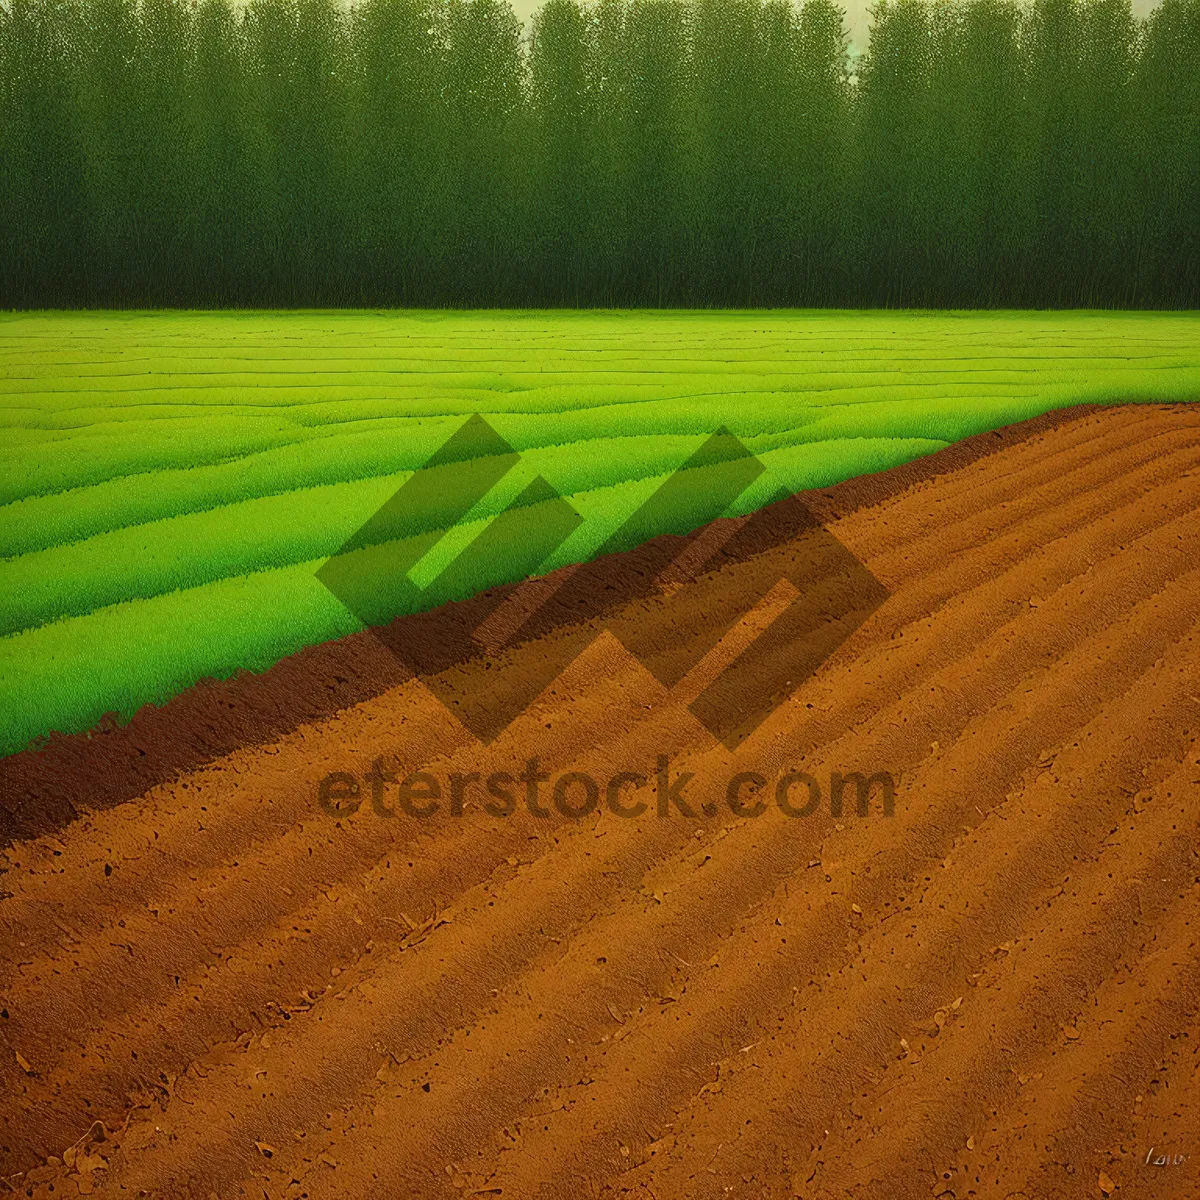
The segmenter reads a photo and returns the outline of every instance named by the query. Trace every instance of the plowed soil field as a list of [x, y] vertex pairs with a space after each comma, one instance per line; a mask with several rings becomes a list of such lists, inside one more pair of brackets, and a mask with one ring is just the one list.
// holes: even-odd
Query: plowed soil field
[[[0, 1172], [18, 1195], [453, 1197], [806, 1198], [1200, 1196], [1200, 408], [1142, 406], [1068, 412], [974, 439], [904, 468], [801, 497], [805, 509], [883, 585], [884, 598], [856, 609], [853, 595], [806, 612], [806, 633], [827, 649], [803, 679], [783, 678], [787, 646], [769, 634], [810, 563], [811, 533], [787, 500], [748, 543], [725, 521], [668, 546], [704, 568], [684, 581], [653, 570], [655, 547], [588, 567], [581, 579], [612, 597], [575, 620], [569, 584], [542, 606], [536, 635], [494, 653], [454, 654], [417, 678], [370, 633], [301, 654], [262, 676], [197, 687], [160, 710], [0, 762], [6, 825], [0, 1030]], [[737, 736], [718, 740], [695, 714], [737, 661], [768, 682], [771, 705]], [[547, 661], [562, 665], [530, 703], [480, 741], [454, 712], [544, 676]], [[418, 619], [423, 643], [448, 646], [472, 613], [469, 602]], [[861, 813], [853, 787], [835, 814], [834, 774], [891, 779], [891, 815], [877, 786]], [[535, 581], [480, 600], [492, 612], [549, 594]], [[483, 782], [499, 774], [514, 798], [509, 815]], [[686, 671], [661, 665], [690, 646]]]

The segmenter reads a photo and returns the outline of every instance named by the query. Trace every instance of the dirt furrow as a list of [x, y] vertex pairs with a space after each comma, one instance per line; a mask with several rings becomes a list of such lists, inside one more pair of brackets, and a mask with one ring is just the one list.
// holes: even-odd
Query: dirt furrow
[[[264, 1006], [295, 1004], [324, 983], [319, 974], [297, 970], [296, 958], [314, 959], [337, 936], [322, 930], [322, 918], [330, 913], [329, 922], [346, 926], [335, 909], [324, 903], [324, 911], [292, 913], [273, 941], [250, 947], [258, 952], [233, 976], [234, 996], [227, 985], [213, 989], [216, 996], [201, 998], [198, 994], [223, 968], [223, 951], [209, 948], [230, 946], [228, 925], [207, 935], [195, 933], [193, 944], [206, 951], [193, 978], [186, 976], [189, 959], [181, 954], [177, 940], [174, 976], [171, 961], [163, 961], [172, 948], [164, 930], [158, 941], [158, 956], [147, 960], [155, 978], [142, 978], [139, 996], [146, 1000], [165, 993], [168, 998], [165, 1009], [160, 1005], [146, 1018], [128, 1007], [123, 985], [134, 966], [129, 966], [118, 975], [110, 968], [108, 973], [93, 971], [110, 984], [110, 1006], [126, 1010], [136, 1023], [120, 1037], [112, 1036], [117, 1032], [100, 1025], [95, 1041], [83, 1048], [93, 1065], [89, 1071], [76, 1058], [64, 1062], [62, 1072], [42, 1071], [50, 1096], [60, 1093], [63, 1072], [71, 1076], [97, 1074], [108, 1084], [109, 1098], [97, 1089], [87, 1098], [107, 1112], [114, 1100], [144, 1081], [147, 1067], [154, 1064], [173, 1074], [222, 1037], [230, 1037], [235, 1031], [230, 1025], [249, 1020], [249, 1012], [235, 1004], [238, 984], [244, 979], [269, 978], [276, 967], [282, 968], [277, 976], [294, 980], [291, 989], [257, 997]], [[60, 976], [49, 974], [43, 995], [14, 992], [13, 1005], [17, 1012], [38, 1013], [43, 1037], [54, 1027], [55, 1014], [63, 1012], [60, 1027], [71, 1032], [68, 1047], [78, 1044], [79, 1011], [95, 1013], [103, 995], [78, 993], [74, 1011], [65, 1004]], [[237, 887], [217, 896], [217, 912], [231, 911], [252, 920], [263, 913], [262, 897], [276, 874], [268, 857], [259, 861], [258, 892], [233, 875]], [[135, 921], [118, 942], [109, 940], [109, 962], [140, 944]], [[138, 1059], [122, 1070], [109, 1067], [115, 1045], [137, 1046]], [[24, 1042], [25, 1058], [47, 1066], [52, 1060], [44, 1045], [35, 1040]], [[381, 937], [357, 936], [360, 948], [369, 939], [385, 945], [398, 939], [403, 930], [394, 926]], [[197, 914], [185, 911], [177, 924], [186, 940], [197, 927]], [[142, 921], [142, 941], [151, 941], [158, 930], [158, 918], [151, 914]], [[355, 900], [353, 886], [339, 889], [344, 899]], [[1081, 606], [1095, 609], [1096, 595], [1082, 599]], [[340, 961], [347, 960], [354, 948], [342, 945]], [[300, 883], [293, 863], [289, 881], [298, 888]], [[136, 1033], [139, 1026], [151, 1032], [151, 1042]], [[52, 1104], [49, 1110], [61, 1119], [62, 1105]], [[1069, 627], [1080, 632], [1087, 622], [1074, 621]], [[347, 878], [327, 872], [312, 878]], [[377, 906], [387, 899], [386, 894], [373, 897]], [[86, 979], [90, 973], [82, 967], [75, 974]], [[396, 910], [403, 913], [405, 900], [401, 895]], [[228, 881], [231, 872], [219, 872], [223, 881]], [[1159, 562], [1170, 563], [1170, 555], [1161, 555]], [[202, 1008], [200, 1020], [194, 1015], [197, 1004]], [[358, 908], [367, 911], [360, 894]], [[262, 932], [257, 924], [252, 927], [257, 937]], [[157, 1076], [151, 1071], [150, 1087]], [[202, 890], [212, 892], [214, 884]]]
[[[1196, 594], [1195, 579], [1187, 576], [1157, 602], [1144, 605], [1137, 621], [1131, 620], [1121, 626], [1121, 645], [1111, 647], [1107, 663], [1097, 655], [1098, 644], [1081, 647], [1076, 665], [1059, 663], [1050, 675], [1051, 694], [1041, 698], [1041, 704], [1024, 713], [1020, 724], [1032, 738], [1041, 739], [1057, 725], [1063, 731], [1063, 723], [1076, 719], [1080, 707], [1071, 708], [1061, 703], [1064, 696], [1084, 695], [1095, 704], [1103, 703], [1103, 692], [1088, 686], [1088, 674], [1099, 674], [1098, 664], [1117, 664], [1135, 671], [1138, 663], [1149, 665], [1166, 646], [1187, 627], [1186, 622], [1195, 618], [1195, 603], [1187, 603]], [[719, 905], [727, 906], [729, 914], [723, 921], [731, 923], [755, 903], [746, 895], [747, 881], [752, 881], [754, 887], [765, 888], [798, 869], [800, 853], [811, 853], [811, 847], [791, 847], [791, 856], [771, 869], [762, 855], [779, 855], [793, 839], [782, 837], [768, 838], [764, 846], [751, 848], [749, 862], [743, 850], [730, 859], [730, 847], [738, 838], [722, 839], [721, 848], [725, 858], [709, 865], [709, 877], [716, 875], [699, 893], [685, 893], [688, 905], [704, 913], [705, 923], [691, 922], [703, 929], [720, 928]], [[320, 1040], [339, 1045], [348, 1053], [357, 1046], [358, 1053], [338, 1061], [339, 1076], [346, 1078], [353, 1062], [366, 1063], [358, 1067], [359, 1074], [365, 1076], [373, 1032], [382, 1029], [389, 1034], [382, 1040], [391, 1052], [403, 1056], [419, 1049], [410, 1041], [401, 1044], [391, 1035], [403, 1036], [413, 1029], [405, 1020], [404, 1013], [423, 1010], [422, 998], [410, 992], [414, 964], [405, 966], [398, 963], [389, 980], [378, 979], [376, 991], [360, 1003], [363, 1014], [359, 1022], [360, 1032], [351, 1035], [342, 1025], [350, 1016], [340, 1007], [334, 1017], [338, 1027], [320, 1032]], [[482, 1056], [489, 1042], [501, 1048], [508, 1044], [525, 1022], [535, 1020], [535, 1014], [525, 1007], [495, 1032], [479, 1027], [471, 1028], [472, 1040], [468, 1052], [474, 1056]], [[478, 969], [478, 960], [456, 959], [453, 946], [447, 946], [445, 941], [456, 938], [452, 922], [437, 941], [432, 939], [420, 948], [418, 956], [437, 955], [439, 969], [446, 967], [446, 955], [450, 955], [450, 971], [456, 978]], [[291, 1119], [304, 1104], [304, 1097], [285, 1084], [283, 1093], [275, 1096], [264, 1108], [251, 1097], [243, 1097], [243, 1103], [253, 1102], [260, 1110], [260, 1119], [267, 1119], [265, 1109], [277, 1108]], [[586, 879], [569, 877], [558, 881], [562, 888], [555, 887], [553, 877], [536, 891], [539, 896], [554, 896], [554, 907], [561, 911], [560, 893], [571, 897], [582, 894], [586, 902], [594, 898], [582, 888]], [[582, 990], [587, 978], [562, 977], [563, 965], [559, 964], [552, 978], [543, 971], [537, 981], [554, 987], [560, 1003]], [[518, 909], [522, 890], [518, 887], [515, 895], [498, 895], [496, 904], [488, 908], [487, 915], [495, 920], [506, 920], [508, 914]], [[1077, 613], [1068, 612], [1064, 628], [1079, 633], [1082, 627], [1079, 617], [1084, 608], [1102, 611], [1109, 606], [1095, 604], [1096, 596], [1074, 597], [1081, 611]], [[1018, 772], [1033, 751], [1044, 743], [1037, 741], [1010, 747], [1010, 771]], [[907, 832], [888, 829], [888, 833], [902, 842], [907, 856], [925, 849], [926, 839]], [[664, 939], [663, 930], [654, 924], [643, 930], [634, 945], [661, 945]], [[607, 933], [593, 923], [587, 926], [589, 936], [600, 943], [628, 941], [620, 932]], [[214, 1145], [203, 1132], [196, 1130], [193, 1136], [205, 1140], [204, 1155], [210, 1161], [218, 1159], [233, 1147]], [[948, 800], [957, 790], [955, 764], [942, 765], [943, 790]], [[298, 1030], [287, 1037], [281, 1056], [290, 1057], [302, 1038], [308, 1046], [307, 1035]], [[602, 1001], [597, 996], [588, 1006], [592, 1018], [581, 1021], [586, 1027], [604, 1019]], [[504, 937], [488, 936], [485, 930], [482, 944], [494, 946], [500, 960], [508, 944]], [[1001, 711], [994, 721], [998, 735], [1012, 729], [1012, 714]], [[1150, 587], [1155, 581], [1152, 573], [1125, 574], [1125, 582], [1135, 578], [1139, 586]], [[927, 802], [935, 815], [934, 827], [943, 825], [944, 799], [940, 804], [936, 798]], [[643, 977], [648, 965], [634, 961], [626, 966], [625, 977]], [[447, 1101], [456, 1111], [476, 1112], [481, 1102], [465, 1107], [452, 1094]], [[762, 986], [761, 974], [732, 971], [733, 980], [754, 979], [756, 988]], [[697, 955], [697, 949], [684, 943], [674, 952], [693, 961]], [[882, 875], [877, 865], [874, 875], [886, 892], [897, 879]], [[733, 1006], [726, 995], [715, 1002], [717, 1018]], [[428, 1052], [431, 1057], [444, 1058], [452, 1050], [444, 1042]], [[969, 696], [959, 700], [959, 712], [969, 714], [974, 710], [973, 698]], [[530, 998], [541, 1008], [554, 1012], [556, 1006], [539, 994]], [[981, 802], [988, 805], [994, 789], [985, 782], [979, 789]], [[659, 882], [664, 895], [679, 891], [664, 880], [652, 880], [645, 890]], [[747, 837], [761, 839], [763, 835], [759, 826], [743, 826]], [[615, 997], [628, 1011], [634, 1007], [631, 997]], [[263, 1136], [279, 1138], [279, 1129], [267, 1125]], [[1118, 686], [1128, 671], [1117, 671], [1110, 676]], [[500, 1100], [508, 1093], [498, 1089], [498, 1078], [490, 1080]], [[399, 1123], [407, 1125], [416, 1119], [417, 1113], [410, 1113]], [[618, 1093], [619, 1104], [628, 1110], [630, 1101]], [[314, 1090], [325, 1096], [331, 1095], [327, 1084]], [[668, 906], [663, 904], [664, 922], [672, 919]], [[377, 1158], [369, 1153], [362, 1158], [377, 1165]], [[995, 754], [997, 737], [993, 735], [988, 740]], [[985, 661], [990, 649], [985, 645], [979, 651]], [[939, 730], [949, 740], [954, 734], [944, 727]], [[628, 919], [625, 913], [618, 912], [618, 925]], [[565, 930], [559, 925], [551, 936], [560, 936]], [[434, 1109], [436, 1105], [422, 1103], [422, 1111]], [[585, 953], [579, 961], [589, 966], [589, 956]], [[332, 1062], [332, 1053], [327, 1051], [323, 1061]], [[688, 768], [698, 765], [689, 760], [681, 765]], [[618, 836], [631, 826], [622, 826], [616, 832]], [[1109, 635], [1105, 629], [1097, 636], [1105, 639]], [[364, 1123], [361, 1117], [354, 1124], [361, 1129]], [[962, 757], [973, 758], [973, 751], [969, 750]], [[238, 1128], [241, 1122], [234, 1122], [230, 1128]], [[839, 902], [839, 907], [844, 910], [846, 902]], [[423, 1064], [415, 1064], [419, 1074]], [[892, 745], [893, 756], [899, 747]], [[831, 946], [831, 953], [841, 948]], [[830, 924], [827, 915], [823, 924]], [[530, 1061], [523, 1064], [529, 1070]]]
[[[39, 880], [39, 890], [24, 904], [20, 894], [5, 916], [14, 938], [35, 946], [38, 936], [58, 938], [61, 922], [86, 937], [114, 907], [144, 908], [175, 874], [228, 865], [239, 852], [260, 850], [263, 838], [287, 836], [296, 821], [311, 812], [312, 796], [294, 786], [297, 762], [312, 763], [361, 738], [372, 722], [387, 721], [397, 709], [416, 725], [402, 741], [408, 745], [453, 745], [460, 733], [442, 710], [422, 705], [423, 692], [410, 683], [377, 708], [335, 718], [321, 734], [303, 729], [294, 740], [263, 753], [234, 757], [153, 796], [157, 827], [144, 844], [129, 844], [129, 834], [143, 827], [126, 813], [93, 816], [93, 835], [84, 845], [45, 843], [41, 857], [63, 858]], [[987, 557], [979, 554], [954, 557], [952, 582], [945, 582], [945, 563], [955, 548], [938, 542], [938, 531], [926, 535], [931, 544], [916, 567], [944, 572], [936, 592], [919, 594], [906, 605], [912, 612], [966, 590], [1005, 557], [993, 551]], [[1004, 546], [1008, 564], [1018, 560], [1029, 546], [1045, 542], [1047, 531], [1086, 521], [1099, 508], [1082, 481], [1059, 499], [1083, 506], [1081, 515], [1058, 508], [1026, 532], [1010, 521], [1009, 535], [1021, 534], [1020, 546]], [[1154, 449], [1149, 473], [1136, 470], [1121, 476], [1118, 498], [1144, 497], [1146, 490], [1178, 475], [1179, 463]], [[79, 882], [104, 871], [106, 865], [113, 869], [98, 897], [95, 888], [80, 889]], [[911, 597], [914, 564], [897, 574]], [[894, 603], [887, 610], [897, 626], [911, 617]], [[893, 574], [872, 558], [871, 565], [890, 579]], [[26, 859], [38, 852], [35, 844], [21, 848]], [[19, 872], [28, 869], [19, 857], [14, 864]]]
[[[1200, 417], [1189, 407], [1089, 411], [997, 440], [1000, 450], [814, 493], [802, 501], [889, 591], [874, 608], [795, 504], [743, 523], [694, 581], [659, 590], [651, 581], [681, 540], [613, 561], [610, 607], [589, 613], [581, 588], [603, 586], [605, 564], [559, 590], [513, 649], [448, 661], [436, 676], [395, 682], [334, 711], [141, 790], [115, 779], [95, 812], [5, 851], [0, 923], [13, 950], [0, 970], [0, 1173], [27, 1195], [550, 1197], [1084, 1196], [1192, 1194], [1198, 1161], [1184, 1143], [1197, 1111], [1196, 947], [1200, 705]], [[547, 661], [563, 669], [490, 744], [477, 741], [449, 711], [487, 692], [515, 696]], [[833, 772], [885, 773], [895, 784], [895, 816], [857, 814], [853, 785], [839, 814], [829, 807]], [[737, 704], [748, 682], [766, 707], [728, 747], [713, 739], [688, 704]], [[440, 812], [426, 819], [397, 814], [399, 779], [419, 770], [441, 782]], [[804, 820], [781, 815], [774, 784], [790, 770], [810, 775], [820, 798]], [[33, 796], [88, 750], [63, 746], [10, 774]], [[326, 813], [315, 800], [330, 771], [358, 779], [358, 798]], [[789, 679], [791, 641], [828, 647], [813, 676]], [[596, 810], [575, 819], [554, 806], [588, 796], [584, 781], [553, 790], [569, 771], [597, 780]], [[484, 781], [498, 770], [514, 799], [508, 816], [487, 812]], [[471, 617], [470, 603], [413, 625], [429, 636]], [[742, 771], [741, 803], [765, 802], [761, 817], [732, 809], [726, 783]], [[646, 808], [624, 819], [609, 808], [604, 784], [625, 774], [614, 799]], [[773, 621], [782, 579], [808, 604]], [[124, 735], [95, 743], [105, 770]], [[519, 776], [534, 758], [546, 779]]]
[[[929, 843], [939, 834], [948, 841], [962, 834], [953, 824], [946, 828], [946, 801], [955, 794], [953, 766], [942, 774], [948, 781], [942, 794], [935, 790], [928, 807], [931, 819], [902, 830], [887, 830], [904, 849], [875, 854], [866, 825], [850, 826], [844, 831], [824, 830], [816, 869], [802, 865], [787, 882], [788, 895], [773, 897], [737, 935], [742, 945], [722, 947], [720, 982], [708, 986], [707, 1014], [712, 1042], [718, 1030], [728, 1031], [728, 1038], [750, 1044], [759, 1040], [778, 1041], [777, 1030], [755, 1026], [754, 1021], [770, 1022], [774, 1015], [791, 1007], [789, 988], [818, 982], [845, 960], [855, 958], [855, 945], [872, 920], [885, 932], [881, 948], [888, 946], [897, 934], [892, 922], [926, 902], [921, 892], [923, 873], [943, 866], [942, 856], [951, 847]], [[693, 1000], [669, 1008], [669, 1015], [639, 1038], [637, 1028], [625, 1044], [627, 1060], [658, 1064], [655, 1070], [647, 1072], [659, 1088], [672, 1066], [686, 1073], [697, 1061], [693, 1055], [672, 1052], [672, 1034], [660, 1027], [683, 1008], [679, 1027], [691, 1036], [702, 1017]], [[608, 1091], [603, 1104], [590, 1093], [588, 1104], [577, 1118], [590, 1129], [606, 1131], [624, 1124], [633, 1146], [638, 1124], [653, 1127], [650, 1115], [637, 1112], [635, 1101], [616, 1088]], [[1146, 706], [1146, 699], [1165, 689], [1159, 673], [1152, 684], [1140, 689], [1122, 711], [1116, 728], [1136, 727], [1144, 715], [1147, 734], [1163, 717]], [[988, 889], [1008, 848], [1002, 840], [1000, 848], [975, 879], [966, 874], [978, 921], [989, 913]], [[531, 1136], [521, 1158], [543, 1170], [551, 1142], [578, 1150], [581, 1138], [564, 1137], [552, 1129], [546, 1139]], [[965, 939], [953, 925], [931, 959], [943, 970], [956, 960]], [[986, 787], [978, 789], [977, 801], [988, 810], [990, 827], [1003, 828], [1004, 795]], [[833, 1010], [837, 1015], [865, 1011], [883, 1014], [877, 993], [870, 1004], [838, 1003]], [[945, 983], [935, 979], [924, 1002], [930, 1013], [947, 1000], [938, 993]], [[729, 1116], [753, 1100], [732, 1092], [726, 1102]], [[1029, 872], [1018, 856], [1012, 865], [1016, 868], [1015, 889], [1029, 882]], [[876, 973], [887, 959], [865, 954], [860, 967], [865, 974], [871, 962]], [[774, 947], [773, 964], [761, 962], [762, 946]], [[851, 843], [856, 832], [867, 845], [858, 854]], [[736, 1054], [732, 1041], [712, 1061]], [[909, 978], [915, 989], [928, 984], [917, 975]], [[936, 782], [919, 777], [924, 791], [936, 787]], [[1168, 717], [1177, 715], [1182, 701], [1178, 695]], [[698, 1079], [702, 1085], [714, 1082], [711, 1073]], [[897, 863], [879, 861], [888, 857], [910, 860]], [[1016, 922], [1021, 909], [1017, 905], [1009, 920]], [[1159, 618], [1166, 605], [1152, 613], [1153, 621]], [[888, 911], [899, 896], [899, 911]], [[1175, 684], [1180, 691], [1188, 685], [1178, 679]], [[613, 1164], [611, 1144], [604, 1148]], [[846, 1052], [841, 1052], [839, 1063], [845, 1066]], [[804, 1067], [794, 1072], [802, 1076], [809, 1072]], [[862, 913], [856, 915], [850, 905], [856, 904]], [[751, 959], [738, 961], [739, 951]], [[722, 1120], [719, 1127], [728, 1128], [730, 1122]], [[684, 1157], [694, 1165], [695, 1155]], [[1163, 749], [1176, 749], [1169, 741]], [[800, 967], [799, 977], [790, 973]]]

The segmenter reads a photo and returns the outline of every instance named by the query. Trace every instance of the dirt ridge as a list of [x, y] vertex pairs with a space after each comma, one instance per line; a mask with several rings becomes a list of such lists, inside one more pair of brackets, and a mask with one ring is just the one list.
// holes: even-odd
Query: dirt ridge
[[[451, 714], [453, 694], [481, 687], [483, 665], [456, 663], [442, 682], [449, 709], [414, 678], [188, 768], [4, 851], [0, 927], [13, 951], [0, 966], [0, 1172], [20, 1194], [313, 1197], [626, 1197], [640, 1200], [1144, 1197], [1190, 1198], [1200, 1192], [1200, 1157], [1187, 1144], [1200, 1120], [1200, 576], [1200, 408], [1133, 406], [1077, 412], [983, 454], [860, 502], [832, 488], [821, 519], [887, 588], [888, 598], [738, 746], [722, 746], [688, 712], [686, 687], [668, 688], [600, 627], [567, 669], [491, 744], [480, 744]], [[375, 760], [442, 779], [516, 768], [536, 756], [547, 773], [644, 771], [649, 812], [489, 816], [471, 791], [460, 816], [382, 817], [365, 790], [356, 812], [324, 813], [316, 802], [321, 778], [338, 770], [366, 780]], [[724, 801], [726, 780], [744, 770], [774, 782], [791, 769], [827, 782], [833, 770], [887, 771], [895, 778], [895, 814], [830, 811], [828, 788], [812, 817], [736, 813]], [[621, 601], [643, 622], [649, 648], [698, 635], [711, 602], [689, 584], [671, 597], [637, 589]], [[735, 597], [760, 595], [806, 544], [772, 536], [706, 575]], [[713, 816], [655, 816], [653, 772], [661, 755], [694, 804], [715, 801]], [[502, 659], [516, 669], [577, 632], [555, 621]]]
[[[224, 681], [204, 680], [161, 706], [145, 705], [127, 723], [108, 716], [89, 732], [69, 735], [53, 733], [39, 743], [0, 759], [0, 845], [60, 830], [85, 812], [119, 804], [158, 784], [250, 743], [265, 744], [307, 722], [319, 720], [384, 692], [409, 676], [399, 660], [380, 653], [370, 631], [300, 650], [262, 673], [241, 672]], [[876, 474], [800, 494], [817, 520], [833, 520], [882, 501], [1037, 434], [1074, 422], [1104, 406], [1086, 404], [1057, 410], [998, 430], [969, 437], [925, 457]], [[520, 587], [512, 584], [475, 599], [403, 620], [420, 626], [421, 637], [435, 644], [461, 623], [476, 624], [475, 609]], [[597, 568], [607, 580], [621, 579], [625, 588], [644, 577], [643, 563], [655, 556], [660, 541], [675, 547], [681, 539], [669, 537], [617, 556]]]

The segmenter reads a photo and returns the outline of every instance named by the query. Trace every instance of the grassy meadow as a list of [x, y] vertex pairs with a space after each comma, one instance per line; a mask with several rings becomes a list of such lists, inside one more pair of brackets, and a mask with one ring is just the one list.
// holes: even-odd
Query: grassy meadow
[[[0, 754], [16, 751], [44, 733], [85, 731], [110, 711], [127, 718], [144, 703], [160, 703], [202, 678], [263, 669], [294, 651], [362, 628], [313, 574], [471, 414], [480, 413], [522, 457], [439, 545], [443, 558], [464, 547], [539, 474], [585, 519], [540, 569], [587, 560], [662, 481], [722, 425], [736, 434], [767, 468], [727, 512], [748, 513], [780, 492], [822, 486], [919, 457], [969, 435], [1077, 402], [1200, 400], [1200, 314], [1107, 313], [725, 312], [339, 312], [28, 313], [0, 315]], [[454, 599], [525, 574], [513, 552], [481, 556], [455, 582]], [[400, 536], [434, 543], [441, 518], [436, 504]], [[650, 532], [684, 532], [696, 524], [695, 513], [679, 510]]]

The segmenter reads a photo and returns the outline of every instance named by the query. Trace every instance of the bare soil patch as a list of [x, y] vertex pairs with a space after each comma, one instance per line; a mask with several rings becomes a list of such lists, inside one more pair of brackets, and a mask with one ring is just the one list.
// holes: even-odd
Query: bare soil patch
[[[911, 466], [787, 502], [708, 559], [700, 579], [672, 589], [660, 577], [686, 540], [669, 538], [573, 573], [513, 649], [467, 654], [455, 631], [521, 593], [518, 587], [409, 621], [430, 655], [420, 679], [367, 634], [299, 655], [264, 675], [204, 686], [118, 727], [0, 762], [8, 824], [0, 909], [0, 1172], [19, 1194], [326, 1197], [953, 1197], [1195, 1196], [1200, 1190], [1200, 958], [1197, 954], [1200, 769], [1200, 410], [1179, 405], [1069, 411], [961, 444]], [[748, 644], [771, 625], [773, 584], [816, 572], [810, 515], [862, 563], [887, 594], [859, 611], [834, 586], [803, 622], [846, 623], [827, 656], [798, 681], [783, 668], [795, 637], [768, 639], [735, 679], [768, 692], [772, 703], [742, 738], [715, 740], [693, 707], [729, 666], [716, 630]], [[547, 660], [557, 671], [517, 718], [481, 742], [453, 714], [456, 704], [543, 677]], [[849, 790], [840, 814], [830, 804], [834, 774], [891, 777], [892, 816], [874, 792], [865, 816]], [[398, 782], [423, 772], [441, 789], [434, 816], [406, 815]], [[787, 776], [810, 776], [820, 793], [810, 816], [789, 816], [777, 801]], [[514, 812], [495, 816], [485, 781], [507, 774]], [[575, 818], [554, 804], [587, 801], [582, 775], [599, 782], [597, 810]], [[692, 811], [658, 815], [662, 771]], [[606, 802], [609, 783], [625, 774], [618, 798], [647, 810], [621, 817]], [[526, 803], [528, 760], [538, 761], [540, 817]], [[728, 782], [742, 774], [741, 811], [728, 804]]]

